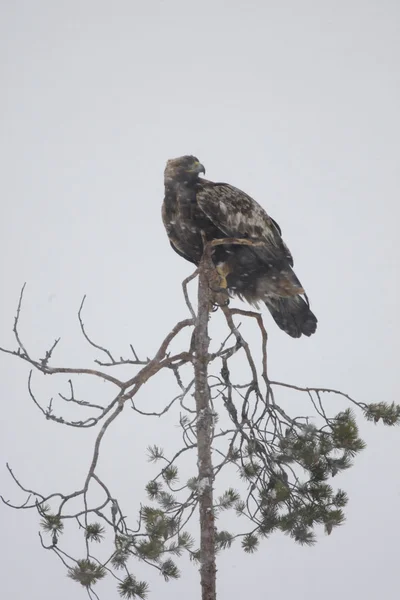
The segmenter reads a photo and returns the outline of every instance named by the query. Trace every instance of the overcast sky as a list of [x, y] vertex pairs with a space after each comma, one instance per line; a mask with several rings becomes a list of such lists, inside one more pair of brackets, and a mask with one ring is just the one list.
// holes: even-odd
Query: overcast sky
[[[121, 355], [133, 344], [142, 356], [153, 355], [162, 336], [186, 314], [179, 284], [192, 268], [169, 248], [160, 218], [165, 160], [184, 154], [195, 154], [206, 167], [209, 179], [229, 182], [251, 194], [278, 221], [320, 324], [315, 336], [295, 340], [281, 332], [268, 315], [270, 376], [293, 383], [340, 388], [362, 402], [399, 401], [399, 257], [400, 119], [400, 5], [394, 0], [241, 0], [166, 1], [139, 0], [3, 0], [0, 11], [1, 96], [0, 193], [3, 216], [0, 225], [0, 345], [13, 347], [12, 325], [21, 284], [28, 282], [20, 332], [31, 351], [40, 357], [58, 335], [63, 339], [55, 356], [56, 364], [90, 366], [94, 355], [79, 336], [76, 314], [83, 294], [87, 294], [85, 322], [95, 338]], [[398, 598], [398, 542], [400, 534], [400, 431], [360, 422], [368, 446], [338, 483], [350, 493], [346, 524], [312, 548], [301, 548], [279, 533], [263, 543], [257, 554], [249, 557], [237, 547], [220, 555], [218, 567], [219, 598], [281, 598], [390, 600]], [[71, 491], [81, 485], [89, 463], [94, 431], [75, 431], [45, 420], [29, 398], [26, 389], [27, 367], [11, 357], [1, 356], [0, 492], [15, 502], [24, 500], [8, 476], [4, 463], [8, 460], [23, 483], [42, 492]], [[1, 595], [8, 600], [85, 598], [53, 554], [39, 548], [36, 514], [0, 508]], [[104, 441], [101, 471], [133, 518], [143, 497], [142, 488], [155, 472], [143, 462], [144, 449], [150, 443], [165, 444], [179, 434], [172, 421], [140, 420], [126, 410]], [[149, 579], [154, 598], [199, 598], [198, 573], [190, 565], [179, 581], [166, 584], [153, 572], [134, 564], [136, 577]], [[141, 394], [142, 405], [148, 407], [174, 393], [163, 378]], [[43, 404], [60, 389], [56, 382], [36, 376], [33, 384]], [[79, 391], [86, 401], [104, 397], [104, 390], [79, 380]], [[103, 598], [118, 598], [113, 581], [98, 585]], [[290, 413], [294, 416], [305, 407], [298, 398]], [[342, 408], [330, 397], [333, 413]]]

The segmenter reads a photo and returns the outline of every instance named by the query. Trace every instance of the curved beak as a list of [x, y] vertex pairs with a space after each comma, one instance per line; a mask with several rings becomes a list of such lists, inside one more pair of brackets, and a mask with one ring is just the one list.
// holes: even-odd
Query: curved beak
[[205, 174], [205, 167], [199, 162], [195, 164], [195, 170], [198, 174], [202, 173]]

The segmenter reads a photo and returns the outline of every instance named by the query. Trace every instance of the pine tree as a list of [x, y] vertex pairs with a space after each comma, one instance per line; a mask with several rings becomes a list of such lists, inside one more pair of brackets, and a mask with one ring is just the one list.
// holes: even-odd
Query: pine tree
[[[400, 406], [383, 402], [367, 404], [356, 401], [341, 391], [329, 388], [303, 387], [270, 379], [267, 362], [267, 334], [261, 315], [252, 311], [230, 308], [223, 293], [212, 288], [215, 280], [208, 247], [198, 270], [184, 282], [183, 290], [190, 317], [178, 322], [164, 339], [152, 359], [140, 359], [131, 345], [131, 357], [116, 359], [109, 349], [94, 342], [87, 333], [83, 321], [84, 297], [78, 315], [81, 331], [86, 340], [104, 359], [96, 359], [96, 368], [52, 367], [57, 339], [40, 360], [28, 352], [18, 331], [25, 285], [21, 292], [14, 324], [16, 350], [0, 349], [29, 364], [32, 369], [28, 381], [30, 398], [46, 419], [70, 427], [99, 428], [86, 476], [81, 488], [66, 494], [56, 492], [46, 495], [25, 487], [7, 464], [14, 483], [29, 496], [20, 506], [1, 498], [5, 504], [15, 509], [30, 509], [38, 513], [41, 545], [60, 559], [66, 568], [68, 577], [80, 584], [91, 598], [99, 598], [100, 581], [112, 574], [116, 581], [116, 590], [121, 598], [143, 600], [149, 596], [149, 584], [137, 576], [143, 562], [154, 567], [167, 582], [180, 577], [179, 559], [185, 552], [200, 569], [202, 600], [216, 600], [216, 555], [238, 542], [246, 553], [255, 553], [264, 540], [277, 531], [282, 531], [300, 545], [314, 545], [321, 527], [328, 536], [345, 521], [346, 492], [333, 484], [334, 477], [352, 466], [355, 458], [366, 446], [360, 436], [356, 417], [360, 414], [370, 421], [391, 426], [400, 423]], [[143, 493], [148, 499], [141, 507], [137, 522], [132, 522], [99, 473], [98, 464], [104, 436], [127, 405], [138, 415], [163, 415], [179, 402], [180, 406], [179, 425], [182, 435], [182, 446], [171, 456], [156, 443], [147, 448], [147, 457], [153, 474]], [[69, 396], [59, 393], [60, 400], [90, 410], [91, 416], [85, 419], [67, 420], [62, 413], [62, 404], [51, 401], [45, 408], [36, 398], [32, 384], [32, 370], [51, 376], [66, 374], [70, 377], [82, 374], [109, 382], [117, 391], [107, 406], [77, 399], [73, 379], [68, 380]], [[157, 413], [137, 409], [135, 399], [142, 387], [162, 370], [172, 372], [179, 393]], [[310, 409], [308, 416], [288, 415], [279, 401], [288, 389], [309, 399]], [[85, 552], [72, 557], [62, 548], [66, 523], [76, 523], [84, 544]], [[216, 309], [226, 319], [227, 337], [213, 348], [207, 329]], [[259, 349], [249, 347], [237, 318], [243, 323], [255, 321], [259, 332]], [[188, 480], [181, 476], [180, 463], [189, 454], [196, 456], [197, 469]], [[327, 394], [347, 400], [349, 407], [335, 414], [324, 405]], [[221, 471], [230, 469], [233, 485], [214, 496]], [[192, 308], [187, 286], [196, 275], [199, 281], [197, 311]], [[172, 343], [182, 342], [182, 332], [193, 331], [189, 347], [177, 352], [171, 349]], [[230, 510], [232, 531], [217, 528], [219, 518]], [[114, 373], [120, 364], [133, 370], [128, 380], [118, 379]], [[91, 501], [89, 493], [96, 486], [102, 490], [101, 502]], [[237, 360], [248, 373], [247, 380], [237, 380]], [[96, 549], [101, 546], [109, 549], [107, 560], [96, 558]], [[191, 533], [196, 519], [200, 522], [199, 537]], [[261, 359], [255, 358], [260, 349]]]

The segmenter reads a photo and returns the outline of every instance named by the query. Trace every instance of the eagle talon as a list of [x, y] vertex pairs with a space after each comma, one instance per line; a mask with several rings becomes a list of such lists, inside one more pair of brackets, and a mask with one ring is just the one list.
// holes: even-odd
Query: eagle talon
[[209, 288], [212, 294], [211, 304], [217, 308], [223, 306], [227, 306], [230, 300], [227, 289], [220, 287], [214, 287], [210, 285]]
[[215, 299], [211, 301], [211, 305], [219, 307], [224, 306], [228, 306], [230, 302], [230, 299], [220, 300], [222, 299], [213, 298]]

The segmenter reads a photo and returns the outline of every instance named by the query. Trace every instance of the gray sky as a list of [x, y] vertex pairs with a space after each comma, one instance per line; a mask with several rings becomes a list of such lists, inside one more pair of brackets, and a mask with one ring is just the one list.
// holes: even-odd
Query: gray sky
[[[365, 402], [399, 401], [398, 365], [399, 347], [398, 210], [400, 130], [399, 4], [393, 0], [300, 1], [186, 1], [18, 0], [3, 2], [0, 9], [1, 98], [0, 189], [4, 216], [0, 225], [1, 282], [0, 345], [13, 346], [12, 327], [20, 286], [28, 281], [21, 326], [26, 344], [41, 356], [55, 337], [63, 337], [55, 362], [83, 366], [93, 357], [79, 335], [76, 314], [83, 293], [88, 295], [84, 322], [98, 341], [123, 354], [132, 342], [142, 355], [151, 355], [174, 323], [186, 315], [179, 284], [192, 268], [170, 250], [160, 219], [164, 163], [168, 158], [191, 152], [206, 165], [208, 178], [229, 182], [249, 192], [279, 222], [320, 323], [316, 336], [295, 341], [279, 330], [268, 315], [270, 376], [293, 383], [336, 387]], [[220, 555], [218, 568], [220, 600], [251, 594], [253, 600], [274, 596], [332, 600], [336, 598], [398, 598], [398, 541], [400, 530], [399, 431], [360, 422], [368, 447], [337, 484], [349, 491], [348, 523], [312, 548], [301, 548], [280, 534], [264, 542], [256, 555], [248, 557], [237, 547]], [[71, 430], [45, 420], [26, 395], [26, 367], [3, 355], [1, 365], [0, 488], [7, 498], [22, 501], [3, 467], [7, 459], [24, 483], [41, 491], [70, 490], [80, 486], [89, 461], [93, 432]], [[85, 597], [52, 555], [39, 549], [36, 515], [0, 509], [2, 594], [7, 600]], [[166, 444], [178, 434], [171, 416], [163, 425], [154, 420], [140, 421], [127, 410], [105, 440], [101, 472], [134, 514], [144, 496], [140, 491], [154, 471], [143, 469], [143, 450], [150, 443]], [[199, 597], [197, 571], [190, 565], [180, 581], [166, 584], [151, 571], [134, 565], [136, 576], [150, 579], [153, 599]], [[141, 395], [144, 407], [168, 397], [170, 383], [161, 379]], [[36, 377], [33, 385], [44, 403], [59, 388], [55, 382]], [[81, 396], [87, 399], [103, 398], [105, 389], [79, 380]], [[108, 598], [118, 597], [110, 580], [98, 589]], [[293, 415], [305, 407], [297, 397]], [[333, 413], [342, 408], [330, 397]]]

